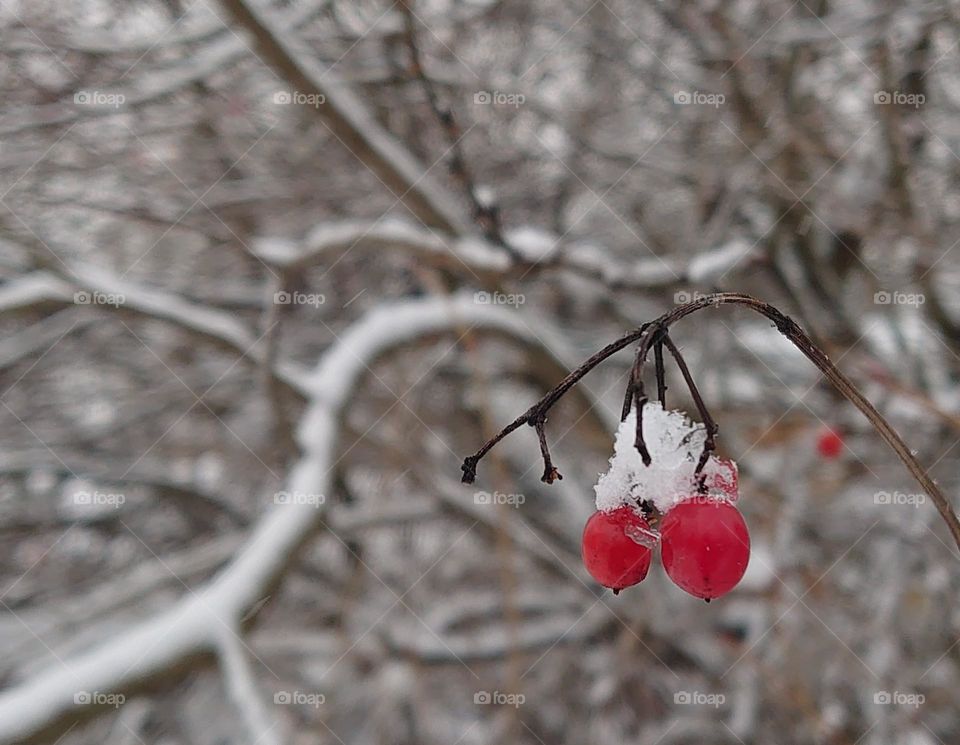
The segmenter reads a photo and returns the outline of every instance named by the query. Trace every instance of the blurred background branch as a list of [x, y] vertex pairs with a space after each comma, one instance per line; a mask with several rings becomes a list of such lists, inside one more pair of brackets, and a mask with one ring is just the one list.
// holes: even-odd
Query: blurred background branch
[[[957, 5], [950, 2], [595, 2], [255, 0], [58, 3], [0, 3], [0, 532], [0, 739], [11, 742], [391, 743], [720, 742], [938, 745], [956, 739], [958, 554], [927, 495], [919, 492], [862, 418], [762, 319], [734, 311], [712, 325], [688, 323], [671, 332], [721, 429], [719, 452], [740, 462], [742, 506], [756, 544], [744, 585], [706, 611], [657, 576], [616, 598], [600, 592], [581, 568], [577, 543], [611, 445], [632, 358], [617, 353], [552, 411], [546, 438], [565, 479], [545, 487], [536, 433], [524, 427], [473, 489], [455, 483], [460, 460], [608, 341], [710, 291], [748, 292], [788, 312], [904, 437], [945, 495], [960, 491], [960, 317]], [[697, 410], [667, 364], [671, 405]], [[817, 447], [826, 432], [841, 436], [840, 455], [826, 457]]]

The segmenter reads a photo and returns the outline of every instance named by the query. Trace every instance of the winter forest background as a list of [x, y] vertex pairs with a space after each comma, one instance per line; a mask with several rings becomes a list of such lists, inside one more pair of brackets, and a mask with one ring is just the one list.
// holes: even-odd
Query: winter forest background
[[[764, 318], [731, 308], [706, 311], [673, 330], [721, 427], [720, 452], [740, 462], [742, 502], [755, 546], [747, 578], [731, 595], [708, 606], [682, 593], [659, 572], [617, 597], [600, 589], [581, 568], [578, 540], [611, 449], [631, 354], [614, 356], [553, 410], [546, 433], [565, 480], [545, 486], [535, 432], [524, 427], [485, 459], [475, 486], [460, 485], [460, 461], [600, 346], [683, 301], [717, 289], [754, 293], [794, 316], [894, 424], [949, 496], [960, 494], [960, 231], [960, 4], [949, 2], [698, 0], [399, 0], [155, 0], [0, 1], [0, 742], [198, 744], [748, 743], [955, 744], [960, 732], [959, 555], [933, 506], [869, 425]], [[844, 453], [832, 461], [817, 454], [817, 438], [828, 428], [843, 433]], [[672, 405], [696, 412], [679, 379], [669, 378]]]

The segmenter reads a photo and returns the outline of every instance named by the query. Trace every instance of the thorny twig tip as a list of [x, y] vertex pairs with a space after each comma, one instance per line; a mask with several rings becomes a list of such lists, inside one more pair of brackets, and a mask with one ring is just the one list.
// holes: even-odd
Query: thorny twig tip
[[474, 483], [476, 476], [477, 459], [473, 456], [465, 458], [461, 466], [462, 474], [462, 483], [469, 484]]
[[551, 466], [545, 470], [541, 479], [544, 483], [551, 484], [556, 480], [562, 480], [563, 476], [556, 468]]

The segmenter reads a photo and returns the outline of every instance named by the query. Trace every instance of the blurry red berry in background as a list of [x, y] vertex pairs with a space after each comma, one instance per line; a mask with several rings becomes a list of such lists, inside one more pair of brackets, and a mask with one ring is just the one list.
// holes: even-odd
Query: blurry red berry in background
[[702, 497], [692, 497], [675, 506], [665, 515], [661, 524], [661, 557], [664, 568], [671, 580], [689, 594], [708, 600], [724, 595], [736, 586], [745, 573], [750, 555], [749, 534], [741, 513], [730, 502]]
[[651, 563], [652, 549], [656, 544], [657, 536], [643, 516], [630, 506], [623, 506], [609, 512], [595, 512], [586, 523], [582, 539], [582, 556], [584, 564], [591, 576], [602, 585], [617, 591], [636, 584], [646, 577]]
[[844, 448], [844, 442], [842, 437], [837, 431], [828, 428], [821, 431], [817, 438], [817, 451], [820, 456], [826, 459], [835, 459], [840, 456]]

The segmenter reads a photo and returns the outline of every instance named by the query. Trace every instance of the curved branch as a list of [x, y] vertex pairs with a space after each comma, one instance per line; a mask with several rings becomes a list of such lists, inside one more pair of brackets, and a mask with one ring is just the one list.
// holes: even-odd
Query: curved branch
[[740, 305], [755, 311], [773, 321], [779, 331], [797, 347], [831, 383], [841, 395], [859, 409], [893, 450], [932, 500], [947, 525], [956, 543], [960, 548], [960, 522], [950, 502], [893, 427], [857, 388], [812, 341], [796, 322], [768, 303], [743, 293], [714, 293], [679, 306], [640, 328], [630, 332], [592, 356], [534, 405], [490, 440], [475, 454], [466, 458], [462, 466], [464, 483], [473, 483], [477, 462], [500, 440], [523, 424], [533, 424], [543, 421], [546, 413], [567, 390], [601, 362], [635, 340], [639, 340], [627, 398], [642, 397], [641, 370], [649, 351], [662, 332], [681, 319], [703, 309], [723, 305]]
[[[121, 278], [101, 269], [88, 266], [60, 266], [55, 268], [63, 277], [44, 271], [37, 271], [0, 287], [0, 313], [15, 312], [50, 305], [81, 305], [86, 301], [77, 299], [77, 289], [114, 296], [119, 302], [90, 307], [110, 312], [127, 311], [168, 322], [188, 332], [210, 340], [239, 354], [239, 358], [263, 366], [267, 361], [265, 347], [234, 314], [187, 300], [175, 293]], [[299, 398], [305, 397], [305, 373], [294, 363], [279, 361], [269, 369], [275, 379]]]
[[[73, 708], [77, 691], [116, 691], [164, 672], [197, 653], [221, 651], [223, 633], [255, 608], [321, 519], [324, 510], [304, 501], [275, 506], [266, 513], [241, 551], [219, 575], [169, 608], [83, 654], [71, 658], [0, 694], [0, 743], [19, 742], [59, 719]], [[413, 340], [445, 333], [461, 333], [464, 326], [504, 335], [554, 355], [518, 314], [494, 306], [479, 305], [470, 297], [419, 299], [377, 309], [355, 323], [323, 357], [307, 381], [311, 401], [297, 434], [304, 455], [292, 471], [284, 488], [290, 493], [329, 494], [340, 419], [357, 386], [374, 362], [394, 349]]]
[[[466, 458], [461, 468], [463, 472], [462, 481], [469, 484], [475, 480], [477, 464], [492, 447], [509, 434], [525, 424], [536, 427], [544, 421], [546, 412], [583, 377], [601, 362], [639, 339], [646, 330], [648, 323], [644, 325], [608, 345], [589, 358], [579, 367], [566, 376], [556, 387], [547, 393], [544, 397], [493, 437], [475, 454]], [[551, 464], [545, 464], [545, 476], [553, 470]]]

